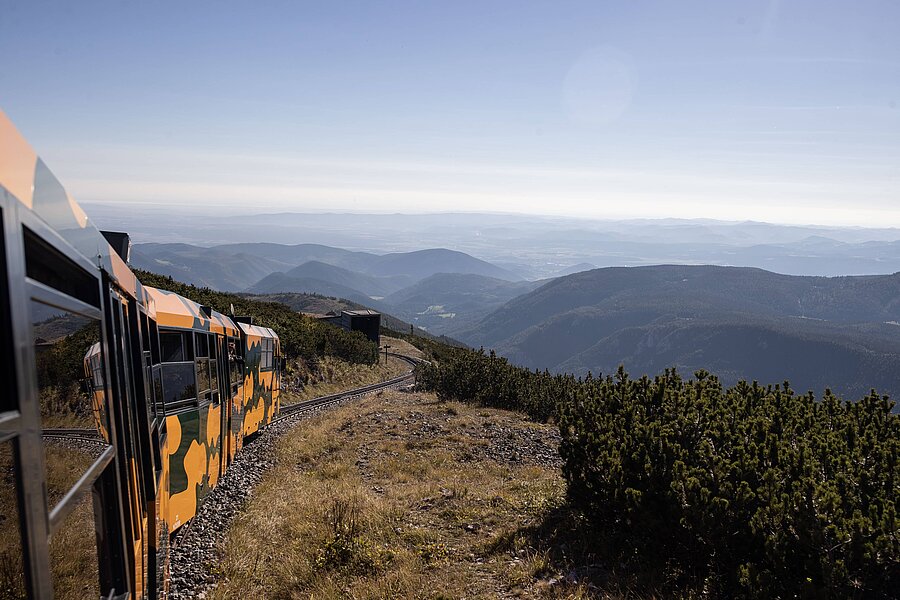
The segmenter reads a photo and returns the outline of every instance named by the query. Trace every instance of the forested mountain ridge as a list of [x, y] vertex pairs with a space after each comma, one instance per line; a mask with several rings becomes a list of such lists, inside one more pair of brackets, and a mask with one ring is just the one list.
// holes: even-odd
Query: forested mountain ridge
[[686, 304], [693, 308], [736, 311], [765, 315], [790, 316], [841, 322], [900, 321], [900, 273], [882, 276], [806, 277], [776, 274], [762, 269], [737, 267], [662, 265], [649, 267], [614, 267], [581, 272], [555, 279], [531, 293], [515, 299], [483, 320], [478, 338], [488, 344], [506, 338], [538, 322], [562, 312], [588, 306], [613, 310], [625, 306], [652, 305], [656, 311], [677, 310]]
[[530, 367], [577, 374], [613, 372], [621, 363], [631, 372], [655, 374], [673, 365], [688, 373], [700, 368], [715, 370], [728, 385], [742, 379], [766, 381], [789, 379], [797, 389], [822, 391], [826, 386], [848, 396], [857, 396], [876, 386], [883, 393], [900, 394], [900, 325], [900, 275], [828, 278], [786, 276], [751, 268], [663, 266], [599, 269], [559, 278], [528, 294], [512, 300], [458, 337], [469, 345], [492, 347], [515, 363]]

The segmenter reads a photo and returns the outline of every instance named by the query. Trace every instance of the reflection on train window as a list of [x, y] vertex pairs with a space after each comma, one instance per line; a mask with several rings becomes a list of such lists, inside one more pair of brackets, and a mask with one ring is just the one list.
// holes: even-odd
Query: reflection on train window
[[209, 360], [209, 374], [211, 394], [211, 401], [215, 403], [219, 402], [219, 390], [218, 369], [217, 356], [218, 358], [217, 348], [218, 338], [211, 334], [209, 342], [210, 359]]
[[99, 321], [32, 300], [30, 304], [39, 400], [43, 428], [82, 428], [98, 430], [105, 435], [107, 428], [106, 408]]
[[239, 384], [242, 378], [239, 349], [240, 340], [233, 337], [228, 337], [228, 356], [230, 376], [230, 381], [233, 387]]
[[19, 512], [16, 494], [16, 481], [14, 464], [13, 441], [0, 443], [0, 597], [25, 598], [24, 566], [22, 560], [22, 553]]
[[194, 367], [193, 362], [182, 362], [178, 363], [163, 363], [161, 367], [163, 398], [167, 411], [194, 405], [196, 398], [196, 391]]
[[[100, 597], [98, 566], [95, 541], [96, 537], [92, 496], [89, 492], [81, 497], [72, 511], [53, 534], [50, 541], [50, 556], [54, 590], [54, 596], [58, 598], [96, 598]], [[91, 465], [95, 457], [91, 449], [74, 447], [62, 441], [45, 443], [46, 476], [48, 497], [51, 506], [55, 505]]]

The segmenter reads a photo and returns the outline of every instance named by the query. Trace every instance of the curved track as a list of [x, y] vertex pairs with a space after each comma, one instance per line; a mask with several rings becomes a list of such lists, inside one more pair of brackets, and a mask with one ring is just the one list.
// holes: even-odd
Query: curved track
[[88, 428], [48, 428], [42, 430], [42, 438], [55, 439], [72, 440], [107, 445], [107, 443], [99, 434], [96, 429]]
[[[407, 373], [385, 381], [338, 393], [320, 397], [281, 408], [279, 416], [271, 421], [270, 426], [305, 412], [347, 400], [357, 398], [375, 392], [398, 388], [415, 381], [415, 376], [412, 368]], [[409, 363], [413, 368], [422, 361], [418, 359], [404, 355], [393, 353], [388, 354]]]
[[[409, 363], [412, 368], [407, 373], [385, 381], [338, 393], [319, 397], [281, 408], [279, 416], [272, 420], [267, 427], [286, 420], [303, 413], [375, 392], [398, 388], [415, 381], [413, 368], [424, 360], [395, 353], [388, 353], [389, 355]], [[91, 428], [48, 428], [42, 431], [43, 438], [73, 440], [106, 445], [106, 441], [102, 439], [96, 430]]]

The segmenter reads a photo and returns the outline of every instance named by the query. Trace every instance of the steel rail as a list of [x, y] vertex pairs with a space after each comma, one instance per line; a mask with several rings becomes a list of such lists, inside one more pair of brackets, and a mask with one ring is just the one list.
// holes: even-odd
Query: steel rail
[[[414, 380], [415, 376], [412, 369], [406, 373], [388, 380], [333, 394], [319, 397], [280, 408], [280, 415], [271, 421], [267, 427], [308, 411], [327, 406], [346, 400], [360, 397], [375, 392], [393, 388]], [[394, 353], [388, 355], [401, 359], [414, 367], [422, 361], [416, 358]]]

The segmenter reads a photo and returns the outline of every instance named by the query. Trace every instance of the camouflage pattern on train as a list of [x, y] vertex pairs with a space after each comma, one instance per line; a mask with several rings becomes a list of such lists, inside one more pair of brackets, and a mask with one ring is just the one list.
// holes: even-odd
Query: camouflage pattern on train
[[[279, 414], [282, 359], [280, 340], [275, 332], [238, 317], [226, 316], [173, 293], [143, 286], [127, 265], [130, 244], [124, 234], [99, 231], [4, 114], [0, 113], [0, 305], [0, 467], [6, 475], [0, 482], [0, 560], [5, 593], [14, 597], [51, 598], [74, 593], [80, 597], [166, 598], [169, 541], [173, 533], [195, 516], [204, 497], [215, 487], [245, 441]], [[54, 428], [85, 428], [92, 423], [101, 436], [99, 452], [75, 456], [76, 452], [47, 441]], [[80, 530], [91, 520], [96, 535], [60, 548], [68, 533]], [[85, 567], [66, 573], [57, 563], [73, 557]]]

